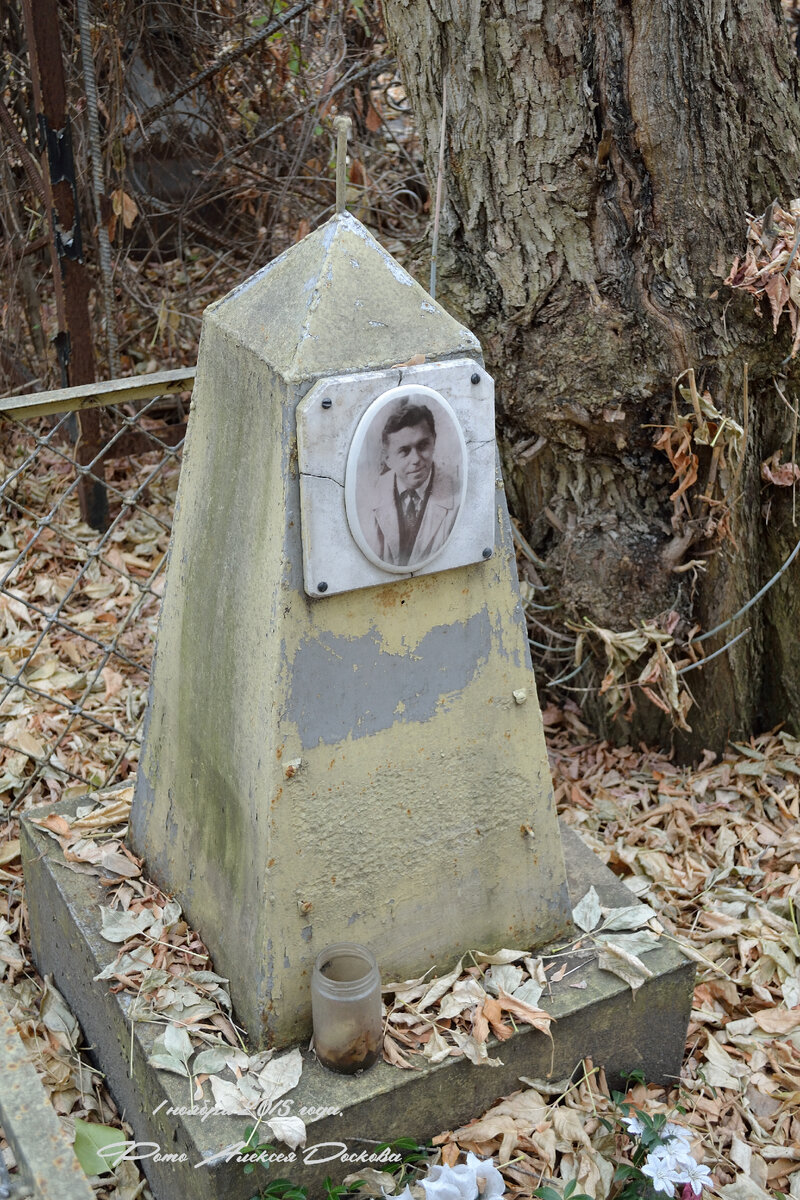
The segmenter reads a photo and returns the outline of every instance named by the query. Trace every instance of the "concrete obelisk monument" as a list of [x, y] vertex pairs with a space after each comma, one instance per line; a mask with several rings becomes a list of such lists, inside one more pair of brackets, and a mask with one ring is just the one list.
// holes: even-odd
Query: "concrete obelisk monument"
[[[513, 548], [494, 442], [493, 389], [475, 337], [438, 306], [354, 218], [342, 212], [206, 311], [175, 521], [146, 730], [131, 823], [132, 842], [154, 880], [178, 898], [229, 982], [235, 1008], [254, 1042], [284, 1046], [310, 1032], [309, 981], [315, 954], [328, 943], [349, 939], [369, 946], [386, 974], [402, 977], [449, 968], [469, 947], [530, 946], [560, 935], [570, 917], [565, 871], [516, 578]], [[416, 504], [426, 506], [413, 550], [399, 551], [400, 490], [409, 475], [400, 458], [417, 433], [421, 449]]]

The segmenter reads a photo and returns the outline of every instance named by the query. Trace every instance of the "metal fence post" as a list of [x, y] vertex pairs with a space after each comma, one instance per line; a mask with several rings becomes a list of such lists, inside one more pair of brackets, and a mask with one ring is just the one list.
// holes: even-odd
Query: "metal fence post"
[[[22, 0], [28, 42], [34, 103], [42, 145], [42, 164], [50, 231], [50, 244], [59, 328], [56, 346], [62, 369], [62, 383], [76, 385], [94, 382], [94, 350], [88, 302], [89, 282], [83, 259], [80, 218], [71, 134], [66, 107], [66, 93], [56, 0], [35, 0]], [[75, 449], [75, 464], [82, 476], [78, 487], [82, 519], [94, 528], [103, 530], [108, 524], [108, 501], [101, 463], [94, 478], [80, 470], [96, 458], [100, 447], [100, 414], [92, 410], [77, 417], [78, 433]]]

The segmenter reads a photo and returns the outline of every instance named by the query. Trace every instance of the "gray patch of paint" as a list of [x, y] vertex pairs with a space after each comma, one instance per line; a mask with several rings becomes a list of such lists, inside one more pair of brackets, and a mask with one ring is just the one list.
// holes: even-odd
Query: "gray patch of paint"
[[313, 927], [311, 926], [305, 926], [301, 931], [301, 937], [305, 942], [310, 942], [312, 937]]
[[[463, 622], [435, 627], [423, 638], [414, 654], [387, 653], [376, 631], [357, 639], [323, 633], [317, 639], [303, 638], [291, 666], [291, 690], [287, 714], [297, 728], [303, 747], [337, 743], [350, 736], [357, 738], [372, 735], [401, 721], [423, 723], [434, 716], [444, 697], [461, 692], [487, 661], [493, 642], [493, 627], [486, 607]], [[403, 712], [397, 713], [398, 700], [403, 701]]]
[[[507, 646], [504, 635], [506, 631], [503, 620], [498, 620], [494, 630], [497, 641], [497, 646], [500, 656], [513, 663], [514, 667], [532, 669], [527, 639], [527, 627], [521, 602], [514, 605], [511, 618], [513, 624], [521, 630], [523, 635], [521, 639], [517, 636], [513, 638], [511, 647]], [[500, 549], [506, 548], [502, 544]], [[521, 646], [523, 650], [521, 655], [520, 651]]]

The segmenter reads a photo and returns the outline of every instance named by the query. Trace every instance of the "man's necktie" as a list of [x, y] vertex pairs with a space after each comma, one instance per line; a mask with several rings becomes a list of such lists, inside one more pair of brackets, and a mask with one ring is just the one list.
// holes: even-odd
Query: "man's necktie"
[[409, 490], [406, 494], [406, 519], [412, 522], [416, 519], [417, 513], [417, 493], [413, 490]]

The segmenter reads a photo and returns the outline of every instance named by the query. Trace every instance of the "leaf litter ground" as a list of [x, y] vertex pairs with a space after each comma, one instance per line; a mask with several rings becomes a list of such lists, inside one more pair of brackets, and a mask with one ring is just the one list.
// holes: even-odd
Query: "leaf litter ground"
[[[800, 1195], [800, 947], [796, 911], [800, 889], [799, 742], [780, 730], [732, 747], [720, 761], [709, 756], [694, 770], [676, 768], [663, 753], [593, 741], [576, 708], [548, 706], [544, 712], [557, 800], [563, 816], [632, 891], [629, 909], [602, 912], [591, 895], [579, 899], [575, 918], [584, 935], [569, 958], [507, 952], [468, 955], [450, 975], [386, 984], [386, 1058], [400, 1069], [464, 1054], [483, 1070], [502, 1054], [502, 1043], [522, 1021], [548, 1035], [547, 992], [584, 953], [596, 955], [635, 989], [647, 975], [646, 950], [660, 937], [677, 938], [699, 967], [681, 1079], [669, 1091], [637, 1082], [627, 1097], [642, 1113], [675, 1115], [692, 1131], [695, 1156], [709, 1166], [719, 1193], [728, 1200]], [[224, 987], [198, 935], [187, 927], [176, 904], [149, 883], [123, 841], [132, 788], [97, 793], [81, 805], [75, 820], [53, 819], [46, 824], [72, 869], [97, 874], [106, 885], [105, 934], [119, 955], [97, 984], [135, 993], [137, 1016], [165, 1026], [155, 1050], [158, 1067], [188, 1076], [197, 1096], [245, 1115], [296, 1083], [297, 1056], [247, 1055]], [[454, 1165], [469, 1151], [501, 1163], [509, 1197], [526, 1197], [545, 1180], [578, 1178], [582, 1191], [599, 1198], [608, 1195], [613, 1166], [629, 1161], [633, 1145], [618, 1125], [603, 1073], [586, 1062], [570, 1082], [520, 1081], [520, 1089], [465, 1126], [433, 1139], [442, 1163]], [[78, 1024], [52, 985], [39, 979], [30, 962], [15, 796], [25, 776], [24, 755], [5, 750], [0, 761], [4, 823], [0, 832], [0, 974], [4, 999], [70, 1137], [86, 1123], [117, 1124], [119, 1117], [98, 1073], [81, 1053]], [[109, 722], [141, 709], [156, 613], [149, 605], [127, 629], [142, 666], [108, 676], [91, 700]], [[23, 751], [56, 719], [44, 687], [9, 714]], [[106, 626], [127, 612], [126, 590], [102, 567], [94, 594], [83, 599], [88, 618]], [[134, 1200], [149, 1193], [135, 1163], [125, 1162], [94, 1181], [100, 1200]], [[165, 548], [135, 527], [119, 547], [148, 569]], [[36, 632], [7, 610], [1, 651], [17, 657]], [[59, 577], [59, 545], [17, 587], [43, 588]], [[55, 771], [24, 798], [23, 807], [72, 793]], [[103, 746], [73, 739], [64, 750], [75, 767], [102, 760]], [[63, 669], [56, 637], [41, 650], [47, 680]], [[270, 1134], [296, 1144], [304, 1134], [290, 1119]], [[70, 669], [81, 675], [81, 641], [69, 644]]]

